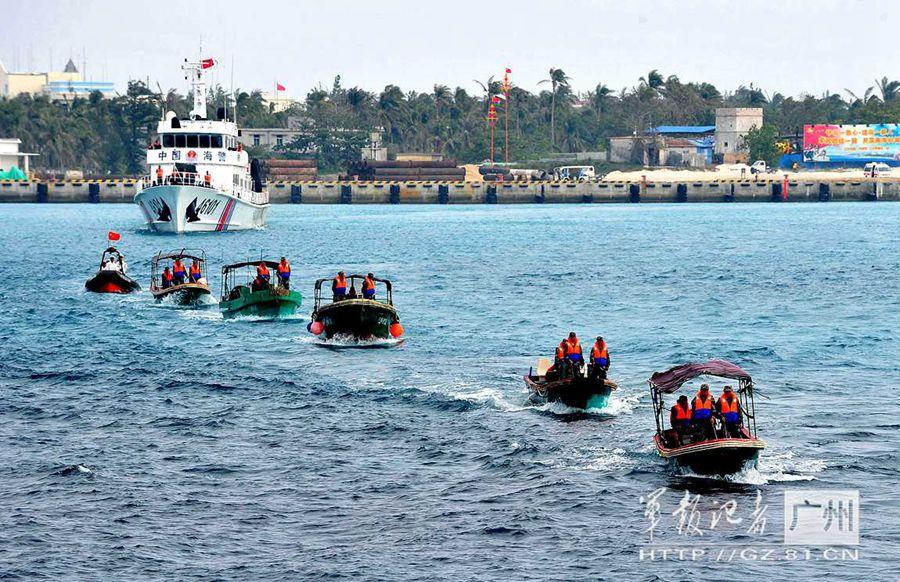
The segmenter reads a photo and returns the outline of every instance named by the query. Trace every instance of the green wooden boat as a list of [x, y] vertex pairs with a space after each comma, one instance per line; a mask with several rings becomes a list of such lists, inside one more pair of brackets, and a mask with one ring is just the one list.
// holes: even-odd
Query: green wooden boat
[[[228, 319], [238, 317], [256, 317], [268, 319], [276, 319], [294, 315], [301, 305], [302, 297], [300, 292], [292, 290], [277, 277], [278, 262], [265, 260], [238, 263], [225, 266], [222, 270], [223, 279], [221, 300], [219, 304], [223, 317]], [[267, 281], [257, 275], [260, 264], [267, 266], [271, 279]]]

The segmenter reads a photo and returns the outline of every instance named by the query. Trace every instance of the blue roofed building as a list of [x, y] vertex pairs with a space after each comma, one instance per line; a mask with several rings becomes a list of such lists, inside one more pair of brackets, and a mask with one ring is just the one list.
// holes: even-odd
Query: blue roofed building
[[641, 134], [610, 138], [609, 161], [613, 162], [639, 164], [649, 166], [678, 166], [703, 167], [712, 164], [714, 148], [716, 125], [694, 125], [686, 126], [662, 125], [647, 129]]

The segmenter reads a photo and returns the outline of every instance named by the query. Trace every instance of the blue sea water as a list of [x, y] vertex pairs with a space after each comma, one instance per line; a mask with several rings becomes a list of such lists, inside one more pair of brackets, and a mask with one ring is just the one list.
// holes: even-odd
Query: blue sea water
[[[772, 578], [899, 579], [898, 388], [900, 377], [900, 205], [831, 203], [795, 205], [374, 206], [276, 206], [265, 231], [166, 237], [144, 231], [137, 208], [127, 205], [3, 205], [0, 211], [0, 577], [12, 579], [409, 580], [719, 580]], [[654, 425], [646, 381], [653, 371], [712, 356], [732, 360], [753, 374], [758, 391], [758, 431], [768, 444], [757, 467], [727, 481], [676, 475], [650, 446]], [[282, 322], [223, 321], [217, 309], [189, 310], [155, 305], [147, 291], [126, 297], [84, 293], [83, 283], [96, 269], [107, 229], [119, 231], [132, 274], [147, 288], [152, 254], [184, 246], [205, 248], [212, 267], [246, 258], [287, 255], [293, 261], [295, 284], [305, 294], [303, 317]], [[388, 349], [331, 349], [313, 343], [306, 329], [313, 280], [341, 269], [392, 278], [407, 341]], [[607, 337], [618, 389], [607, 409], [581, 412], [530, 403], [521, 376], [569, 331]], [[782, 498], [785, 489], [859, 489], [861, 498], [858, 559], [827, 561], [815, 546], [809, 559], [784, 559]], [[685, 493], [698, 496], [699, 535], [678, 535], [676, 507]], [[648, 559], [651, 543], [709, 551], [696, 559]], [[653, 543], [641, 498], [664, 486], [662, 509]], [[731, 499], [742, 522], [710, 528], [710, 514]], [[748, 533], [757, 498], [764, 508], [765, 530]], [[713, 549], [751, 549], [729, 562], [712, 558]]]

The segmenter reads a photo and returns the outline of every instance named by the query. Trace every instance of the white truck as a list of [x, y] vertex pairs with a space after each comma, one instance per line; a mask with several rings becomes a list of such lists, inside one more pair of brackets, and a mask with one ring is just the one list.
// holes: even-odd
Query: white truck
[[724, 164], [717, 167], [717, 171], [723, 171], [743, 174], [749, 174], [774, 173], [777, 169], [769, 167], [764, 160], [758, 160], [751, 164], [750, 165], [741, 163], [735, 164]]

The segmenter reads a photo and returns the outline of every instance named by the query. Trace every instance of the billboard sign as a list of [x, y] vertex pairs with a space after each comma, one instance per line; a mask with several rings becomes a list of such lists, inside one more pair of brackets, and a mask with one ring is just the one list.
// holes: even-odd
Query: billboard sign
[[805, 162], [859, 162], [882, 161], [900, 161], [900, 124], [871, 124], [867, 125], [804, 125], [803, 148], [803, 158]]

